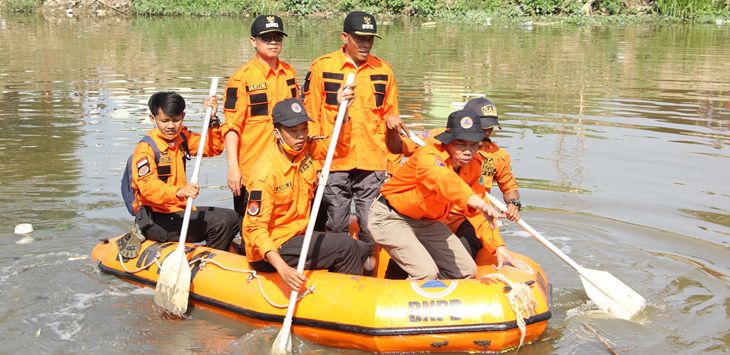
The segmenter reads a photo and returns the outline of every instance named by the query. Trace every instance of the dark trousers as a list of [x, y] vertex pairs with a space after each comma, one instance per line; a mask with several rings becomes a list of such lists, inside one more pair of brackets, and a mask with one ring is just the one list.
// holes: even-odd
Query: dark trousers
[[[234, 211], [230, 209], [204, 206], [197, 206], [197, 210], [191, 212], [186, 242], [206, 242], [206, 246], [221, 250], [227, 250], [232, 240], [241, 231], [241, 217]], [[144, 206], [137, 212], [136, 223], [146, 238], [160, 242], [179, 241], [184, 215], [184, 211], [172, 213], [161, 213], [153, 212], [148, 206]]]
[[[370, 246], [363, 242], [353, 239], [345, 233], [329, 233], [315, 232], [311, 239], [305, 265], [305, 270], [326, 270], [339, 273], [357, 275], [362, 275], [364, 261], [370, 254]], [[281, 245], [278, 251], [284, 261], [291, 267], [296, 267], [299, 259], [305, 235], [297, 235]], [[275, 268], [265, 260], [250, 263], [254, 269], [261, 272], [276, 272]]]
[[244, 216], [248, 199], [248, 193], [245, 186], [242, 186], [240, 190], [239, 196], [233, 196], [233, 201], [235, 213], [236, 211], [242, 219]]
[[[326, 198], [322, 198], [316, 220], [314, 228], [315, 231], [324, 232], [326, 231], [327, 214], [328, 206]], [[312, 206], [314, 203], [314, 199], [312, 199]], [[315, 192], [316, 195], [316, 189]]]
[[357, 169], [346, 171], [335, 171], [330, 173], [324, 195], [327, 205], [327, 218], [326, 227], [328, 231], [339, 232], [349, 232], [351, 204], [354, 202], [356, 215], [359, 228], [358, 239], [370, 244], [374, 243], [367, 230], [368, 212], [372, 203], [378, 195], [386, 175], [386, 171], [369, 171]]
[[474, 228], [469, 221], [464, 220], [455, 233], [471, 256], [476, 259], [477, 254], [483, 247], [482, 242], [476, 235]]
[[[472, 258], [476, 258], [477, 254], [483, 247], [481, 240], [477, 237], [474, 228], [466, 219], [459, 227], [455, 233], [461, 242], [472, 257]], [[385, 278], [390, 279], [404, 279], [408, 277], [408, 274], [396, 263], [391, 259], [388, 264], [385, 275]]]

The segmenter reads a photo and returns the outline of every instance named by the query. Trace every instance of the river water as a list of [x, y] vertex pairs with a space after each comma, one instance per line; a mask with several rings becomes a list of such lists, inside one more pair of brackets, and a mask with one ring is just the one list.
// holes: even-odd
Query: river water
[[[509, 221], [502, 232], [510, 248], [530, 256], [543, 266], [555, 287], [553, 317], [542, 339], [519, 350], [521, 354], [683, 353], [730, 353], [730, 30], [730, 26], [657, 24], [597, 26], [566, 26], [554, 23], [446, 25], [383, 23], [373, 52], [393, 65], [399, 86], [401, 113], [414, 130], [442, 125], [455, 104], [474, 94], [485, 94], [497, 104], [502, 128], [493, 139], [509, 150], [522, 192], [523, 218], [581, 265], [610, 272], [647, 298], [648, 306], [633, 322], [619, 321], [594, 312], [574, 271]], [[198, 128], [210, 75], [225, 78], [253, 54], [247, 40], [251, 19], [156, 18], [83, 20], [0, 15], [0, 294], [0, 353], [265, 353], [279, 330], [272, 328], [256, 329], [199, 308], [185, 322], [164, 319], [153, 305], [152, 292], [99, 273], [88, 256], [98, 239], [122, 234], [132, 223], [119, 196], [119, 182], [126, 159], [141, 134], [148, 129], [146, 101], [155, 90], [178, 90], [189, 100], [187, 125]], [[297, 69], [300, 84], [311, 60], [338, 47], [339, 20], [289, 20], [283, 57]], [[223, 156], [204, 161], [200, 181], [204, 187], [198, 204], [231, 206]], [[301, 353], [325, 354], [336, 350], [296, 340], [295, 346]], [[32, 223], [36, 230], [29, 238], [12, 234], [15, 224]]]

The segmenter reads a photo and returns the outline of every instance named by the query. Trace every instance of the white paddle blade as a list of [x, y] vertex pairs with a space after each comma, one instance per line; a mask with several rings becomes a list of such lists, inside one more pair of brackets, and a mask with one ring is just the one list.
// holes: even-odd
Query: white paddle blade
[[168, 255], [163, 262], [155, 291], [155, 303], [162, 307], [170, 313], [181, 316], [186, 312], [188, 303], [189, 291], [191, 276], [191, 271], [183, 250], [177, 247], [174, 252]]
[[291, 333], [290, 335], [292, 322], [291, 319], [285, 319], [279, 332], [273, 343], [271, 351], [271, 355], [286, 355], [291, 354], [292, 350]]
[[609, 273], [604, 271], [582, 268], [579, 272], [582, 283], [588, 296], [600, 309], [617, 318], [628, 320], [630, 319], [644, 308], [646, 302], [644, 298], [628, 286]]

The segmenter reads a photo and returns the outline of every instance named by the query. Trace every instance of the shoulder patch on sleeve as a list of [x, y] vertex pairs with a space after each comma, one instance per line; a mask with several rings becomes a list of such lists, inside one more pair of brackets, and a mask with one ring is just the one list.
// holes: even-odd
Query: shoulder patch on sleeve
[[260, 212], [261, 208], [262, 192], [261, 190], [254, 190], [249, 193], [249, 197], [247, 207], [247, 213], [252, 216], [257, 216]]
[[237, 88], [235, 87], [228, 87], [226, 90], [225, 100], [224, 107], [225, 110], [231, 110], [235, 109], [237, 100]]
[[139, 159], [138, 159], [136, 163], [135, 162], [138, 172], [138, 177], [142, 177], [150, 173], [150, 170], [149, 161], [147, 157], [143, 157]]

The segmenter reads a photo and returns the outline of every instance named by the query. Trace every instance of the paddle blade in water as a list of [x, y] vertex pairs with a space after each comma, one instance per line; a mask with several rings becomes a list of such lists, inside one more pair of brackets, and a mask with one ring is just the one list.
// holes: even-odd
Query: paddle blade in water
[[643, 309], [646, 303], [644, 298], [628, 286], [609, 273], [604, 271], [582, 268], [579, 271], [583, 285], [589, 298], [602, 310], [617, 318], [628, 320]]
[[291, 333], [292, 319], [286, 317], [279, 332], [272, 345], [271, 355], [286, 355], [291, 354], [292, 350], [291, 336], [290, 331]]
[[181, 316], [186, 312], [188, 303], [189, 289], [191, 277], [191, 271], [183, 250], [176, 248], [176, 250], [165, 258], [162, 264], [160, 275], [155, 291], [155, 302], [160, 306], [170, 313]]

